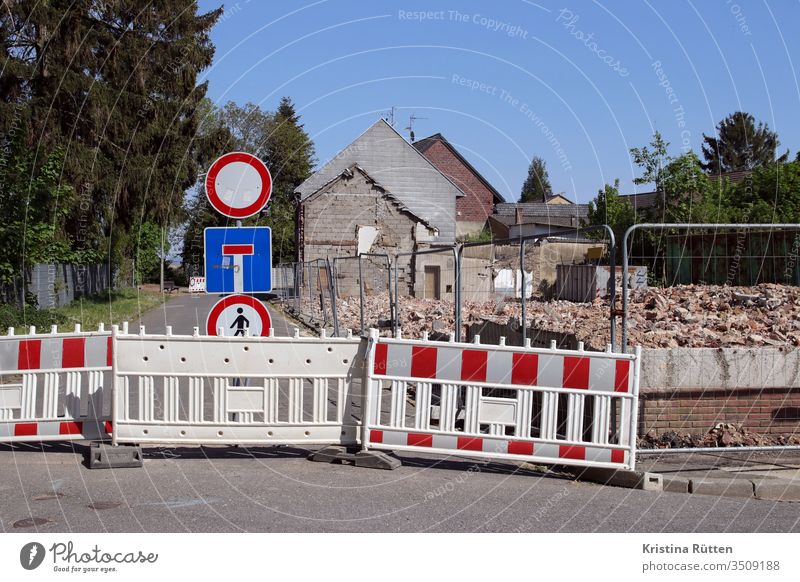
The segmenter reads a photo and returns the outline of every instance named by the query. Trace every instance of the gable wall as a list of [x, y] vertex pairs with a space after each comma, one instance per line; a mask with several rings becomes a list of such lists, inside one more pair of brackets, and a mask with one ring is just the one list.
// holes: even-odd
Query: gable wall
[[[493, 195], [491, 190], [475, 175], [473, 171], [461, 162], [441, 141], [437, 140], [423, 153], [441, 172], [447, 176], [466, 194], [457, 200], [456, 207], [457, 215], [456, 219], [458, 223], [474, 223], [479, 231], [486, 222], [493, 209]], [[463, 234], [464, 227], [458, 229], [458, 234]], [[475, 230], [475, 226], [467, 227], [467, 230]]]

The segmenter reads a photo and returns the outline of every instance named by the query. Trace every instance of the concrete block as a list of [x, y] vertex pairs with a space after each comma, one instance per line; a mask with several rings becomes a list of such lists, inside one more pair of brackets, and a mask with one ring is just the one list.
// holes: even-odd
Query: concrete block
[[576, 475], [577, 479], [613, 486], [651, 491], [663, 491], [663, 480], [661, 475], [653, 473], [614, 469], [571, 467], [569, 470]]
[[714, 479], [694, 478], [690, 480], [689, 488], [689, 492], [694, 494], [724, 496], [725, 497], [754, 497], [754, 486], [752, 481], [744, 479]]
[[109, 444], [96, 442], [91, 444], [88, 454], [88, 465], [90, 469], [138, 468], [143, 467], [143, 460], [141, 448], [137, 446], [112, 446]]
[[689, 489], [690, 481], [688, 478], [678, 477], [663, 477], [663, 490], [669, 492], [689, 494]]
[[800, 501], [800, 482], [796, 482], [782, 479], [763, 479], [753, 481], [755, 489], [755, 497], [759, 499], [779, 501]]

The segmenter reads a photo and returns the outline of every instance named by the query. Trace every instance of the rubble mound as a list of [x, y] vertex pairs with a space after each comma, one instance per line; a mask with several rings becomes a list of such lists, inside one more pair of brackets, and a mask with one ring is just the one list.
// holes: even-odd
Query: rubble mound
[[[763, 284], [755, 287], [737, 287], [702, 285], [682, 285], [666, 288], [651, 288], [632, 291], [629, 302], [629, 344], [652, 348], [701, 347], [800, 347], [800, 288], [786, 285]], [[591, 303], [579, 303], [535, 297], [527, 301], [526, 323], [533, 329], [573, 334], [589, 348], [601, 350], [610, 342], [610, 305], [608, 299], [600, 298]], [[400, 297], [400, 323], [405, 337], [418, 338], [426, 331], [447, 333], [455, 330], [452, 301]], [[520, 321], [522, 309], [519, 299], [499, 297], [488, 301], [465, 301], [462, 308], [462, 324], [466, 327], [491, 320], [501, 325]], [[367, 328], [388, 322], [390, 315], [388, 296], [384, 295], [366, 296], [364, 309]], [[348, 297], [337, 300], [340, 328], [356, 330], [360, 328], [359, 297]], [[621, 300], [618, 296], [616, 305], [618, 338], [621, 332]], [[307, 309], [319, 311], [319, 307], [311, 305]]]
[[751, 432], [741, 424], [733, 423], [718, 423], [705, 434], [693, 434], [681, 431], [669, 431], [659, 434], [652, 430], [638, 439], [637, 446], [643, 449], [663, 449], [709, 447], [777, 446], [800, 444], [800, 436], [796, 435], [765, 434]]

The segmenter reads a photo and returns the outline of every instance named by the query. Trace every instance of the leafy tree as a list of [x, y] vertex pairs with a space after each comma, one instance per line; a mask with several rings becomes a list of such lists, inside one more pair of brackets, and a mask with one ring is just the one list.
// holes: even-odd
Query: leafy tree
[[753, 116], [745, 112], [735, 112], [724, 119], [716, 126], [718, 137], [703, 136], [702, 152], [706, 162], [702, 167], [711, 174], [716, 174], [753, 169], [759, 166], [786, 161], [788, 157], [788, 151], [776, 159], [776, 151], [780, 144], [777, 133], [770, 131], [766, 124], [760, 123], [756, 126]]
[[603, 189], [598, 191], [596, 198], [589, 202], [587, 218], [584, 225], [599, 225], [608, 224], [612, 229], [617, 240], [621, 242], [625, 231], [635, 223], [635, 215], [633, 207], [629, 201], [619, 195], [619, 180], [615, 180], [613, 185], [606, 184]]
[[694, 152], [690, 151], [671, 160], [664, 169], [663, 176], [664, 197], [658, 201], [654, 209], [656, 219], [663, 222], [707, 223], [724, 222], [728, 219], [728, 205], [723, 203], [725, 190], [717, 187], [703, 170], [701, 162]]
[[[136, 268], [135, 272], [137, 284], [158, 280], [160, 273], [160, 266], [163, 259], [161, 255], [161, 241], [162, 230], [157, 224], [149, 222], [136, 225], [131, 231], [128, 246], [128, 256], [134, 258]], [[165, 241], [165, 251], [170, 250]]]
[[655, 192], [663, 192], [664, 188], [665, 168], [672, 158], [668, 154], [669, 143], [662, 138], [660, 132], [656, 131], [650, 144], [650, 147], [634, 148], [630, 150], [634, 163], [642, 168], [643, 174], [638, 178], [634, 179], [634, 183], [639, 184], [655, 184]]
[[729, 185], [730, 199], [736, 203], [732, 205], [731, 212], [736, 222], [768, 223], [800, 223], [800, 162], [795, 161], [783, 164], [773, 164], [756, 168], [748, 179]]
[[[34, 153], [27, 148], [27, 136], [22, 130], [8, 142], [0, 168], [0, 246], [4, 250], [0, 255], [0, 284], [11, 285], [23, 278], [25, 268], [37, 263], [67, 262], [78, 263], [95, 262], [99, 260], [99, 252], [73, 251], [74, 242], [66, 230], [66, 219], [73, 211], [77, 202], [76, 194], [73, 188], [61, 182], [60, 175], [65, 151], [59, 147], [41, 164], [37, 166], [34, 161]], [[6, 301], [14, 301], [13, 297], [5, 297]]]
[[527, 177], [522, 187], [521, 194], [519, 202], [546, 202], [548, 197], [552, 194], [552, 189], [550, 184], [545, 162], [541, 157], [533, 157], [529, 165]]

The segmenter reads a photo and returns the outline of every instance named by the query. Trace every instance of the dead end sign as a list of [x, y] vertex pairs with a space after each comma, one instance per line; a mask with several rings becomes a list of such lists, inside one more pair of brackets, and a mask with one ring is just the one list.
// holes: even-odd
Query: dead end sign
[[212, 307], [207, 318], [206, 327], [206, 333], [210, 336], [221, 335], [227, 337], [266, 337], [270, 335], [271, 319], [268, 311], [262, 302], [253, 297], [245, 295], [231, 295], [221, 299]]
[[256, 156], [243, 152], [232, 152], [223, 155], [213, 162], [206, 175], [205, 186], [206, 195], [213, 208], [226, 217], [237, 219], [242, 219], [253, 215], [262, 210], [269, 200], [272, 186], [272, 178], [266, 165]]

